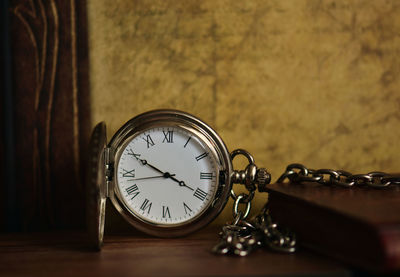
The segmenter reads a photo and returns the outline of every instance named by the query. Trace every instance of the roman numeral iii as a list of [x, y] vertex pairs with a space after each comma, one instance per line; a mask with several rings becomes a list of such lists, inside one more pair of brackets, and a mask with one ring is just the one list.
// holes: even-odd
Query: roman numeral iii
[[201, 200], [202, 201], [204, 201], [207, 195], [207, 193], [199, 188], [197, 188], [193, 195], [197, 198]]

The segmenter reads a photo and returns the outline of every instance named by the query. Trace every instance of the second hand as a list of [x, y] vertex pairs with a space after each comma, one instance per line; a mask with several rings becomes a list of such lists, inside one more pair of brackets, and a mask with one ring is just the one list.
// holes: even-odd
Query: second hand
[[180, 187], [186, 187], [189, 189], [193, 191], [194, 189], [187, 185], [186, 184], [184, 181], [181, 181], [175, 178], [175, 174], [171, 174], [168, 172], [164, 172], [159, 169], [156, 167], [148, 163], [147, 160], [139, 158], [142, 155], [138, 154], [134, 154], [132, 150], [132, 155], [139, 161], [143, 164], [142, 165], [146, 166], [146, 165], [163, 174], [161, 177], [169, 178], [174, 181], [178, 183]]

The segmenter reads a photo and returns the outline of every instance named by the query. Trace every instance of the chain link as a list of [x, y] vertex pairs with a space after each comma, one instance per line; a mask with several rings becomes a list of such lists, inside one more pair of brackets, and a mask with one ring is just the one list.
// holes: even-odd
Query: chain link
[[[243, 220], [247, 218], [250, 212], [251, 208], [251, 199], [252, 199], [254, 195], [254, 190], [253, 192], [248, 195], [248, 194], [243, 193], [237, 196], [233, 206], [233, 211], [232, 209], [233, 217], [236, 219], [238, 216], [240, 211], [240, 213], [240, 215], [239, 220]], [[241, 211], [239, 210], [239, 206], [240, 204], [244, 204], [246, 205], [244, 211]]]
[[[267, 205], [257, 216], [250, 220], [246, 220], [251, 210], [251, 202], [254, 198], [256, 187], [261, 192], [265, 190], [270, 181], [270, 175], [264, 168], [259, 168], [255, 165], [253, 157], [245, 150], [238, 149], [231, 153], [231, 159], [238, 155], [242, 155], [246, 157], [249, 163], [245, 170], [239, 171], [235, 170], [232, 175], [233, 183], [243, 184], [248, 192], [237, 195], [232, 188], [231, 196], [234, 201], [232, 210], [234, 221], [223, 226], [220, 236], [220, 240], [211, 251], [218, 254], [232, 254], [240, 256], [246, 256], [254, 250], [264, 246], [276, 251], [287, 253], [295, 252], [296, 242], [295, 235], [285, 230], [281, 230], [275, 222], [274, 224], [268, 212]], [[244, 209], [239, 209], [240, 205], [245, 205]]]
[[341, 170], [321, 169], [316, 170], [307, 168], [307, 167], [301, 164], [290, 164], [286, 169], [286, 171], [281, 175], [277, 181], [279, 183], [283, 183], [287, 178], [292, 183], [314, 182], [326, 185], [333, 185], [348, 188], [355, 186], [364, 186], [374, 188], [385, 188], [391, 185], [400, 185], [400, 175], [393, 175], [382, 172], [372, 172], [365, 174], [352, 174], [349, 172]]

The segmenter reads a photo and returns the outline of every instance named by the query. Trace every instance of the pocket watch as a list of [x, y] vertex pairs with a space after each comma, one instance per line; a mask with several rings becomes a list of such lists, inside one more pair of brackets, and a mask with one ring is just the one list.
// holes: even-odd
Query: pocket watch
[[110, 199], [113, 206], [134, 228], [149, 234], [161, 237], [176, 237], [191, 233], [207, 225], [222, 211], [230, 196], [233, 179], [242, 183], [253, 181], [256, 173], [255, 168], [248, 168], [251, 178], [243, 172], [234, 171], [232, 167], [232, 158], [220, 136], [209, 126], [199, 119], [187, 113], [174, 110], [155, 110], [138, 115], [131, 119], [116, 132], [107, 144], [105, 123], [101, 122], [95, 127], [91, 137], [87, 192], [88, 196], [87, 204], [88, 228], [92, 245], [102, 248], [106, 198]]

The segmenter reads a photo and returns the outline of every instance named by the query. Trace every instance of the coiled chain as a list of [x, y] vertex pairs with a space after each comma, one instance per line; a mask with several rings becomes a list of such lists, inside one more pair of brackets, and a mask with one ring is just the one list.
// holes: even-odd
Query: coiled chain
[[307, 167], [301, 164], [294, 163], [289, 165], [284, 173], [278, 178], [277, 183], [283, 183], [287, 178], [291, 183], [314, 182], [326, 185], [332, 185], [349, 188], [355, 186], [363, 186], [375, 188], [385, 188], [391, 185], [400, 185], [400, 175], [393, 175], [382, 172], [372, 172], [365, 174], [352, 174], [343, 170], [321, 169], [316, 170], [307, 168]]
[[[255, 190], [264, 191], [271, 178], [269, 173], [264, 168], [259, 168], [255, 165], [253, 157], [245, 150], [238, 149], [231, 153], [231, 159], [238, 155], [242, 155], [246, 157], [249, 163], [245, 170], [239, 171], [234, 171], [232, 178], [234, 183], [243, 184], [249, 193], [242, 193], [238, 195], [231, 189], [231, 196], [234, 201], [232, 213], [234, 218], [232, 222], [224, 225], [220, 234], [221, 239], [212, 251], [218, 254], [232, 254], [242, 256], [246, 256], [254, 250], [260, 247], [267, 247], [273, 250], [286, 253], [291, 253], [295, 251], [296, 241], [294, 234], [286, 230], [281, 229], [276, 223], [273, 223], [269, 214], [267, 204], [263, 209], [254, 219], [246, 220], [251, 210], [251, 202], [254, 198]], [[241, 204], [246, 206], [242, 209], [239, 208]]]

